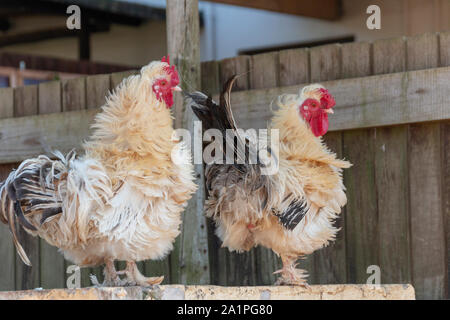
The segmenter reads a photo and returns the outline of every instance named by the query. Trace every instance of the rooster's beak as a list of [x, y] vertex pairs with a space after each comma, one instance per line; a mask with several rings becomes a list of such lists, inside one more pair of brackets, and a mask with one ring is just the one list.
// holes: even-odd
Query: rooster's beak
[[325, 109], [324, 112], [331, 114], [332, 114], [335, 112], [331, 109]]
[[176, 86], [172, 88], [173, 91], [177, 91], [180, 92], [183, 90], [178, 86]]

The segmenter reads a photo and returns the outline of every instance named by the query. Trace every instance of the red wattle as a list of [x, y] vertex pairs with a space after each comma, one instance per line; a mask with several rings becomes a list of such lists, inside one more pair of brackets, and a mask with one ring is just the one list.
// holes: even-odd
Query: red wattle
[[172, 91], [169, 91], [165, 93], [164, 92], [163, 97], [164, 101], [166, 104], [167, 108], [171, 108], [174, 103], [173, 95]]
[[317, 115], [312, 117], [309, 123], [311, 128], [311, 130], [316, 137], [322, 136], [328, 131], [329, 125], [328, 118], [328, 114], [323, 112], [321, 112], [321, 113]]

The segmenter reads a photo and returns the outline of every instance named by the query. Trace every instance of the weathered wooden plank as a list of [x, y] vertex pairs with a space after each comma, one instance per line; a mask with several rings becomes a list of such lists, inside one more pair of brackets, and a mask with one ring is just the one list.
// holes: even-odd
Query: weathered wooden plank
[[38, 114], [37, 85], [29, 85], [31, 86], [18, 87], [14, 89], [14, 117], [21, 117]]
[[250, 88], [255, 89], [272, 88], [278, 86], [279, 80], [279, 61], [278, 52], [271, 52], [251, 56], [250, 63]]
[[406, 39], [406, 48], [407, 52], [406, 67], [407, 70], [418, 70], [425, 69], [434, 68], [438, 67], [439, 63], [439, 50], [438, 37], [436, 33], [427, 33], [429, 34], [418, 35], [420, 36], [411, 37]]
[[166, 284], [173, 283], [170, 278], [171, 274], [170, 269], [170, 260], [167, 256], [165, 259], [156, 261], [149, 260], [145, 261], [146, 262], [142, 264], [142, 268], [140, 267], [139, 267], [142, 272], [145, 272], [145, 275], [149, 277], [158, 277], [163, 275], [164, 277], [164, 282], [162, 283]]
[[[162, 285], [147, 287], [95, 287], [84, 289], [65, 289], [18, 291], [0, 292], [0, 300], [134, 300], [140, 300], [142, 304], [158, 304], [157, 300], [173, 300], [182, 299], [195, 301], [177, 303], [201, 305], [210, 304], [212, 302], [196, 300], [261, 300], [268, 296], [272, 300], [415, 300], [415, 294], [413, 286], [407, 285], [390, 284], [377, 286], [369, 285], [350, 285], [326, 285], [305, 287], [301, 286], [254, 286], [230, 287], [206, 285]], [[239, 304], [239, 301], [227, 302], [235, 306]], [[297, 305], [304, 305], [304, 302], [291, 302]], [[255, 302], [259, 304], [267, 304], [272, 302]], [[120, 306], [125, 303], [114, 301]], [[224, 304], [224, 302], [217, 301], [216, 304]], [[70, 304], [70, 302], [61, 302], [61, 304]], [[191, 317], [200, 320], [202, 317]], [[200, 309], [187, 309], [191, 311]], [[163, 305], [171, 304], [162, 302]], [[334, 301], [333, 305], [339, 303]], [[109, 304], [104, 301], [104, 305]]]
[[90, 278], [90, 274], [92, 274], [92, 268], [88, 267], [85, 267], [81, 268], [81, 287], [83, 287], [83, 288], [92, 286], [92, 284]]
[[[22, 262], [18, 255], [16, 255], [15, 282], [16, 289], [31, 289], [39, 286], [40, 281], [40, 277], [39, 273], [40, 269], [39, 246], [39, 239], [31, 236], [23, 228], [19, 228], [19, 239], [33, 266], [29, 267]], [[23, 87], [19, 87], [14, 89], [14, 113], [15, 117], [23, 117], [37, 114], [38, 110], [37, 90], [37, 86], [27, 86]], [[6, 141], [8, 138], [2, 135], [2, 141]], [[16, 119], [7, 119], [6, 121], [12, 121]], [[19, 131], [24, 129], [26, 128], [20, 128]], [[24, 118], [16, 118], [18, 120]]]
[[[379, 254], [381, 273], [381, 282], [386, 283], [411, 283], [411, 257], [410, 236], [408, 203], [404, 200], [409, 198], [408, 187], [408, 176], [407, 149], [408, 125], [401, 126], [377, 128], [375, 139], [375, 165], [379, 231]], [[373, 69], [375, 74], [380, 74], [404, 71], [406, 67], [406, 43], [404, 37], [377, 41], [373, 45]]]
[[[11, 290], [15, 290], [15, 265], [16, 257], [15, 250], [12, 239], [11, 234], [7, 225], [0, 224], [0, 255], [1, 259], [0, 268], [0, 291]], [[16, 166], [15, 164], [4, 164], [0, 166], [0, 181], [5, 180], [9, 174]]]
[[284, 50], [279, 52], [279, 62], [280, 74], [279, 78], [281, 86], [287, 86], [300, 84], [304, 83], [308, 83], [310, 80], [309, 52], [310, 51], [306, 47], [305, 49], [294, 49]]
[[[220, 68], [219, 75], [221, 83], [221, 88], [227, 79], [236, 74], [241, 75], [236, 81], [232, 91], [240, 91], [249, 89], [250, 76], [249, 72], [250, 60], [249, 56], [242, 55], [234, 58], [230, 58], [222, 60], [219, 64]], [[250, 69], [250, 74], [252, 71]]]
[[219, 63], [216, 61], [201, 62], [201, 75], [202, 73], [201, 81], [201, 85], [202, 91], [206, 94], [211, 95], [219, 93], [221, 91], [221, 87], [219, 81]]
[[415, 124], [410, 126], [409, 145], [409, 178], [411, 226], [412, 262], [413, 260], [412, 272], [413, 284], [419, 299], [441, 299], [445, 297], [445, 292], [446, 264], [447, 266], [444, 227], [444, 219], [442, 211], [441, 159], [440, 124]]
[[[197, 192], [188, 203], [183, 215], [183, 224], [179, 242], [175, 244], [176, 248], [171, 256], [171, 280], [179, 283], [194, 284], [204, 284], [210, 282], [210, 270], [208, 254], [208, 243], [206, 225], [206, 219], [203, 212], [204, 197], [205, 193], [203, 164], [196, 164], [194, 168], [196, 177], [195, 181], [198, 186]], [[181, 85], [183, 89], [199, 88], [201, 84], [200, 69], [199, 17], [197, 0], [167, 0], [166, 10], [168, 43], [168, 49], [172, 63], [177, 66], [182, 81]], [[181, 126], [190, 130], [191, 134], [201, 134], [201, 132], [194, 132], [194, 116], [191, 110], [185, 110], [185, 106], [181, 95], [176, 95], [174, 109], [177, 128]]]
[[93, 110], [82, 110], [74, 112], [55, 113], [44, 115], [6, 119], [0, 120], [0, 163], [11, 163], [20, 161], [39, 154], [47, 154], [46, 148], [56, 149], [66, 153], [73, 148], [79, 148], [82, 140], [88, 137], [90, 132], [89, 126], [92, 121], [94, 116], [99, 110], [95, 109]]
[[[429, 299], [444, 298], [445, 294], [446, 262], [446, 255], [443, 214], [442, 209], [441, 163], [440, 124], [418, 124], [410, 125], [409, 136], [409, 176], [412, 261], [412, 278], [419, 299]], [[438, 38], [436, 34], [427, 34], [407, 39], [407, 70], [435, 67], [439, 64]], [[438, 98], [446, 93], [440, 90], [435, 94]], [[446, 110], [450, 109], [447, 104]]]
[[444, 221], [446, 222], [445, 229], [446, 238], [447, 266], [447, 277], [445, 297], [447, 299], [449, 299], [450, 293], [450, 121], [441, 124], [441, 138], [442, 146], [441, 144], [442, 164], [441, 168], [442, 172], [442, 192], [443, 200], [442, 198]]
[[122, 82], [122, 80], [132, 75], [138, 74], [141, 71], [137, 70], [128, 70], [130, 71], [125, 71], [113, 73], [110, 76], [110, 88], [114, 89], [115, 88]]
[[[444, 221], [446, 221], [445, 232], [446, 236], [447, 268], [447, 281], [445, 287], [446, 287], [445, 298], [449, 300], [450, 294], [450, 121], [446, 121], [441, 124], [441, 138], [442, 144], [441, 148], [442, 160], [442, 164], [441, 169], [443, 174], [442, 177], [442, 193], [443, 197], [442, 201], [443, 205], [443, 209]], [[444, 33], [440, 33], [440, 39], [439, 43], [440, 51], [440, 67], [450, 66], [450, 32], [446, 32]], [[442, 0], [442, 8], [445, 8], [445, 14], [448, 18], [450, 15], [450, 0]], [[450, 21], [447, 21], [447, 25], [450, 25]]]
[[345, 231], [346, 235], [347, 279], [348, 283], [365, 283], [367, 279], [367, 267], [371, 265], [379, 265], [378, 250], [378, 242], [379, 238], [378, 229], [378, 220], [375, 178], [374, 155], [375, 151], [374, 146], [375, 129], [357, 130], [347, 131], [343, 133], [343, 151], [344, 157], [354, 164], [350, 170], [344, 170], [345, 185], [347, 189], [347, 196], [348, 200], [346, 210]]
[[[439, 34], [439, 38], [440, 58], [440, 66], [443, 67], [450, 66], [450, 31], [446, 32], [443, 32]], [[450, 3], [449, 1], [449, 5], [450, 7]]]
[[[331, 243], [326, 247], [319, 250], [314, 253], [314, 266], [313, 277], [310, 281], [310, 283], [324, 284], [330, 284], [347, 283], [346, 256], [346, 242], [345, 229], [346, 207], [344, 207], [340, 215], [336, 220], [335, 227], [341, 229], [337, 234], [335, 241]], [[342, 132], [329, 132], [324, 136], [324, 140], [328, 148], [332, 151], [336, 153], [339, 158], [343, 158], [342, 142]]]
[[61, 112], [62, 110], [61, 85], [61, 81], [52, 81], [48, 82], [45, 82], [38, 85], [38, 114], [45, 114], [57, 112]]
[[378, 214], [379, 238], [379, 254], [381, 273], [381, 279], [383, 283], [411, 283], [410, 233], [409, 226], [408, 204], [406, 200], [408, 197], [408, 171], [407, 148], [407, 126], [396, 126], [391, 127], [376, 129], [375, 144], [375, 165]]
[[[272, 263], [273, 259], [267, 254], [261, 254], [261, 248], [255, 248], [248, 252], [239, 253], [233, 252], [228, 252], [228, 256], [226, 269], [227, 275], [227, 286], [254, 285], [262, 283], [265, 279], [261, 276], [262, 272], [258, 270], [262, 261], [258, 261], [258, 258], [261, 259], [267, 258], [267, 263]], [[224, 250], [228, 250], [226, 247]]]
[[61, 253], [59, 253], [57, 248], [52, 246], [48, 244], [45, 240], [41, 239], [40, 242], [40, 282], [40, 286], [45, 289], [58, 288], [66, 288], [65, 277], [65, 268], [64, 259]]
[[372, 43], [366, 42], [357, 42], [353, 43], [346, 43], [341, 46], [342, 58], [342, 63], [341, 78], [351, 78], [367, 76], [372, 74], [371, 57]]
[[7, 118], [12, 118], [14, 115], [14, 89], [12, 88], [0, 88], [0, 101], [2, 102], [0, 106], [0, 119]]
[[342, 59], [341, 50], [341, 44], [333, 44], [329, 45], [315, 47], [310, 49], [310, 62], [311, 82], [320, 82], [338, 79], [341, 77], [341, 63]]
[[373, 72], [375, 75], [380, 74], [385, 74], [392, 73], [401, 72], [405, 71], [406, 67], [406, 43], [404, 37], [399, 37], [399, 38], [376, 40], [378, 41], [373, 42]]
[[93, 76], [88, 76], [86, 79], [86, 105], [88, 109], [96, 108], [100, 107], [104, 105], [106, 101], [106, 97], [110, 89], [110, 81], [111, 83], [110, 75], [97, 75]]
[[64, 80], [62, 82], [62, 103], [63, 111], [68, 111], [81, 110], [86, 108], [86, 77], [74, 78], [76, 79]]

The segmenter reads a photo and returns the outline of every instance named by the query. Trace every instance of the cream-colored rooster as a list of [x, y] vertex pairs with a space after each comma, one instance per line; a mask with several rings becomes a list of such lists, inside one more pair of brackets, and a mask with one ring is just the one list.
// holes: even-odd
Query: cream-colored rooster
[[[59, 248], [67, 259], [82, 267], [105, 264], [105, 285], [149, 285], [161, 283], [163, 277], [145, 278], [138, 270], [136, 262], [148, 259], [161, 259], [172, 250], [174, 240], [179, 233], [182, 212], [192, 194], [196, 190], [190, 153], [182, 144], [172, 139], [173, 128], [170, 108], [173, 104], [173, 92], [178, 90], [179, 77], [175, 67], [170, 65], [167, 58], [142, 67], [140, 74], [125, 79], [114, 92], [110, 93], [102, 110], [95, 118], [93, 134], [84, 145], [85, 154], [77, 157], [73, 151], [66, 156], [56, 151], [56, 160], [43, 156], [23, 161], [0, 186], [0, 220], [9, 225], [18, 254], [27, 265], [31, 264], [18, 239], [17, 228], [22, 227], [30, 234], [40, 236], [50, 244]], [[119, 273], [114, 269], [114, 259], [127, 261], [127, 268]], [[120, 279], [119, 274], [126, 274], [126, 279]]]
[[224, 86], [219, 105], [205, 95], [199, 92], [188, 95], [194, 112], [202, 122], [204, 129], [219, 129], [225, 137], [227, 130], [231, 130], [237, 137], [237, 143], [232, 139], [223, 139], [222, 150], [231, 149], [235, 155], [226, 155], [223, 160], [229, 159], [242, 160], [234, 164], [208, 164], [205, 171], [206, 183], [209, 196], [206, 202], [206, 215], [214, 219], [217, 225], [216, 232], [226, 247], [233, 251], [246, 251], [257, 245], [268, 247], [281, 256], [283, 264], [278, 284], [291, 284], [306, 285], [306, 271], [294, 268], [297, 259], [327, 245], [329, 241], [334, 240], [337, 230], [333, 225], [346, 201], [341, 174], [342, 168], [351, 167], [350, 163], [339, 159], [324, 146], [321, 137], [328, 131], [328, 116], [335, 104], [334, 98], [320, 85], [306, 86], [299, 95], [284, 96], [279, 99], [279, 109], [274, 115], [270, 128], [279, 130], [279, 152], [277, 157], [273, 149], [271, 158], [278, 163], [278, 171], [273, 174], [263, 174], [263, 169], [269, 169], [259, 156], [253, 164], [249, 163], [250, 155], [255, 155], [255, 142], [238, 132], [231, 110], [230, 93], [236, 76], [230, 79]]

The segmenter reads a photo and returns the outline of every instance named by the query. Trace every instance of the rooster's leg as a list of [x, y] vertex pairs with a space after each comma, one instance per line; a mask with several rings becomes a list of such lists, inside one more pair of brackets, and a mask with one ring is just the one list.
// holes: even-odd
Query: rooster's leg
[[155, 277], [146, 277], [141, 274], [137, 266], [136, 262], [132, 261], [127, 261], [127, 266], [125, 272], [127, 279], [126, 278], [128, 286], [129, 285], [137, 285], [146, 287], [147, 286], [156, 285], [160, 284], [163, 280], [165, 276]]
[[102, 285], [105, 286], [121, 286], [123, 281], [120, 278], [115, 268], [114, 264], [114, 260], [110, 259], [106, 259], [108, 260], [105, 260], [104, 275], [104, 281]]
[[300, 269], [296, 269], [296, 263], [297, 257], [286, 255], [281, 255], [283, 265], [282, 269], [275, 272], [276, 273], [282, 273], [275, 283], [275, 285], [296, 285], [303, 286], [307, 287], [308, 285], [306, 280], [307, 274], [305, 270]]

